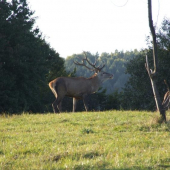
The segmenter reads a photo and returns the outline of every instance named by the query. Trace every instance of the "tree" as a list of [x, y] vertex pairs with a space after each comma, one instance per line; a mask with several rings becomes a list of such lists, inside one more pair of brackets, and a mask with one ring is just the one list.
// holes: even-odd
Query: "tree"
[[154, 66], [154, 70], [152, 71], [153, 70], [149, 68], [148, 58], [146, 55], [146, 61], [145, 66], [149, 76], [151, 83], [152, 87], [155, 100], [157, 109], [160, 113], [162, 117], [163, 121], [166, 121], [165, 108], [164, 110], [161, 102], [159, 93], [157, 89], [156, 83], [158, 71], [158, 62], [157, 51], [156, 36], [154, 26], [153, 28], [152, 13], [151, 0], [148, 0], [148, 10], [149, 22], [149, 26], [152, 34], [153, 42], [153, 56]]
[[[149, 65], [153, 64], [153, 54], [152, 41], [152, 37], [148, 37], [147, 41], [148, 45], [148, 49], [141, 50], [140, 54], [137, 55], [132, 58], [126, 65], [126, 71], [129, 75], [129, 78], [123, 89], [123, 93], [122, 97], [121, 104], [124, 109], [146, 110], [155, 110], [155, 101], [154, 101], [152, 88], [150, 84], [150, 79], [147, 72], [146, 72], [144, 64], [142, 64], [146, 62], [145, 58], [147, 53]], [[164, 83], [164, 80], [167, 80], [168, 84], [170, 84], [169, 78], [170, 72], [170, 59], [169, 61], [170, 55], [170, 29], [168, 29], [170, 26], [170, 21], [166, 19], [165, 18], [162, 22], [161, 28], [158, 29], [158, 33], [156, 35], [158, 59], [159, 70], [159, 72], [157, 72], [157, 78], [156, 83], [160, 85], [157, 87], [160, 94], [160, 97], [162, 100], [164, 95], [167, 90], [167, 88]]]
[[[121, 99], [121, 104], [124, 109], [139, 110], [153, 110], [154, 105], [154, 101], [151, 99], [152, 91], [152, 90], [149, 83], [149, 79], [145, 70], [144, 64], [143, 64], [145, 61], [144, 55], [145, 57], [146, 50], [142, 51], [141, 50], [141, 54], [137, 55], [126, 64], [126, 72], [130, 75], [128, 80], [123, 89], [123, 93]], [[152, 53], [148, 52], [148, 55], [151, 56], [151, 54]]]
[[[64, 60], [60, 58], [58, 53], [55, 52], [45, 40], [42, 36], [42, 34], [38, 28], [34, 28], [35, 19], [33, 16], [34, 12], [30, 10], [27, 4], [26, 0], [12, 0], [10, 3], [5, 0], [0, 0], [0, 80], [0, 112], [18, 113], [23, 111], [38, 112], [42, 112], [47, 110], [47, 106], [50, 101], [47, 101], [52, 95], [48, 86], [48, 81], [56, 72], [62, 75], [64, 72]], [[48, 97], [46, 91], [49, 91]]]

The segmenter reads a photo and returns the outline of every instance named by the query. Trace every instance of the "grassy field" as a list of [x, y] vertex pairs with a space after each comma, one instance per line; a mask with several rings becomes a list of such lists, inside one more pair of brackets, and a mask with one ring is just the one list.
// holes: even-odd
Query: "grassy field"
[[[62, 170], [66, 169], [83, 170], [95, 170], [113, 169], [117, 170], [128, 169], [126, 170], [137, 169], [141, 170], [148, 169], [170, 169], [170, 121], [165, 124], [160, 124], [156, 123], [157, 117], [156, 113], [149, 112], [129, 111], [107, 111], [105, 112], [88, 112], [53, 114], [26, 114], [9, 116], [4, 114], [0, 116], [0, 169], [3, 170], [23, 169], [40, 170]], [[166, 117], [169, 119], [169, 112]]]

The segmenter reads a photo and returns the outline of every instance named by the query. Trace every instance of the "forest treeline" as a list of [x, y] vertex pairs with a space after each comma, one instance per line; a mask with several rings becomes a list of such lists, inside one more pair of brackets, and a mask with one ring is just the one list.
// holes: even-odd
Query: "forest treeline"
[[[82, 57], [84, 57], [83, 53], [79, 54], [74, 54], [64, 59], [60, 57], [59, 53], [54, 50], [46, 41], [41, 31], [34, 26], [36, 18], [33, 17], [34, 12], [30, 10], [26, 0], [14, 0], [10, 2], [5, 0], [0, 0], [0, 113], [16, 113], [29, 112], [33, 113], [40, 112], [52, 112], [51, 104], [55, 100], [54, 96], [48, 86], [49, 82], [57, 77], [64, 76], [72, 77], [77, 76], [90, 77], [93, 73], [83, 67], [75, 66], [73, 61], [76, 60], [80, 61]], [[90, 96], [90, 110], [97, 110], [123, 109], [142, 110], [155, 110], [155, 103], [149, 78], [145, 66], [145, 56], [148, 55], [151, 68], [153, 61], [152, 52], [152, 42], [149, 35], [147, 41], [148, 45], [147, 49], [128, 51], [125, 52], [116, 50], [112, 53], [103, 52], [100, 56], [98, 53], [92, 54], [89, 52], [85, 52], [92, 63], [97, 59], [99, 64], [105, 63], [104, 71], [114, 74], [114, 79], [106, 81], [98, 92]], [[157, 84], [162, 100], [164, 93], [168, 90], [164, 83], [164, 78], [169, 84], [170, 66], [170, 20], [164, 19], [161, 27], [157, 33], [159, 72]], [[63, 111], [72, 111], [72, 98], [65, 98], [63, 102]], [[78, 103], [78, 111], [84, 110], [84, 109], [81, 99]]]

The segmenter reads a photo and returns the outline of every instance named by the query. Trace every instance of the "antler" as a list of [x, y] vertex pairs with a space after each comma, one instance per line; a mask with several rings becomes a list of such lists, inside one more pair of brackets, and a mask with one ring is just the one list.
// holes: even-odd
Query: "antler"
[[[76, 61], [73, 62], [77, 65], [84, 66], [90, 70], [91, 71], [99, 72], [104, 68], [105, 64], [104, 63], [101, 67], [101, 65], [97, 67], [96, 68], [97, 61], [96, 59], [93, 65], [90, 61], [89, 61], [85, 52], [83, 52], [85, 56], [85, 58], [81, 60], [84, 62], [80, 63]], [[91, 68], [85, 65], [85, 61], [87, 61], [88, 64], [94, 68]]]

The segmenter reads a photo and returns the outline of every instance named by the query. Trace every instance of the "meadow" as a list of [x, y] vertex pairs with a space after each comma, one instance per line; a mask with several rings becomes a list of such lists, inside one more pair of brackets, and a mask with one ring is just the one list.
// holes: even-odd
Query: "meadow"
[[[102, 170], [106, 169], [119, 170], [129, 170], [136, 169], [140, 170], [151, 169], [170, 169], [170, 122], [161, 124], [157, 122], [159, 114], [155, 112], [139, 111], [116, 111], [95, 112], [85, 112], [69, 113], [55, 114], [51, 113], [41, 114], [32, 114], [24, 113], [20, 115], [12, 115], [4, 114], [0, 116], [0, 170], [7, 170], [66, 170], [64, 169], [73, 170]], [[170, 115], [167, 111], [167, 119], [169, 120]]]

